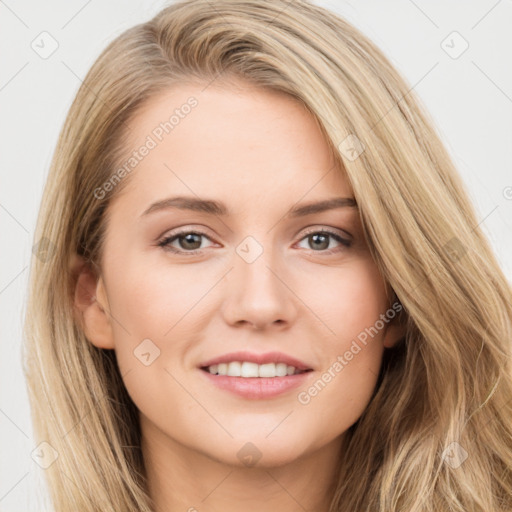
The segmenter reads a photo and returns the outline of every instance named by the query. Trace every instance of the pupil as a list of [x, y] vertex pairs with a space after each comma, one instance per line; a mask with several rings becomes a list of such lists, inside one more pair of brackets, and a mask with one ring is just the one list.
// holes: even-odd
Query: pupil
[[[183, 241], [186, 243], [180, 243], [181, 247], [187, 249], [195, 249], [199, 248], [201, 244], [201, 240], [200, 239], [201, 235], [192, 233], [191, 233], [184, 236], [180, 237], [180, 242]], [[192, 248], [190, 245], [187, 244], [192, 244]], [[198, 246], [194, 246], [195, 243]]]
[[324, 249], [328, 248], [329, 243], [328, 240], [328, 236], [324, 234], [315, 234], [310, 237], [316, 243], [321, 237], [323, 240], [323, 242], [320, 242], [321, 247], [320, 248], [317, 244], [316, 248]]

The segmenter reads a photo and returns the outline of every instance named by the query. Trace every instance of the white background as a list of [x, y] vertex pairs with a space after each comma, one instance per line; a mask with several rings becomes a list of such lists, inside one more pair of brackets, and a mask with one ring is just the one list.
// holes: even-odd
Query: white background
[[[26, 512], [51, 510], [43, 505], [42, 469], [31, 459], [31, 452], [35, 447], [20, 357], [21, 329], [34, 229], [42, 189], [59, 132], [68, 109], [83, 77], [106, 44], [130, 26], [148, 20], [167, 3], [161, 1], [79, 0], [46, 2], [0, 0], [0, 39], [2, 62], [0, 69], [0, 168], [2, 183], [0, 191], [1, 258], [0, 269], [1, 336], [0, 379], [0, 512]], [[316, 2], [338, 12], [357, 26], [379, 46], [406, 78], [429, 110], [444, 141], [458, 166], [479, 214], [480, 225], [488, 236], [508, 278], [512, 277], [512, 42], [512, 0], [506, 0], [392, 0], [388, 1], [362, 0], [351, 2], [330, 0]], [[468, 49], [456, 59], [447, 54], [441, 43], [455, 30], [469, 43]], [[46, 30], [58, 43], [58, 49], [47, 59], [41, 58], [30, 46]], [[443, 45], [452, 46], [451, 53], [461, 48], [462, 41], [452, 34]]]

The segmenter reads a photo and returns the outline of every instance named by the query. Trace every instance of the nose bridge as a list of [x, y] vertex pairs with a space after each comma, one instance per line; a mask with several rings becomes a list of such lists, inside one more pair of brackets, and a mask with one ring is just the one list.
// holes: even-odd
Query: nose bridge
[[231, 323], [248, 322], [261, 327], [267, 324], [289, 322], [293, 319], [295, 308], [291, 292], [282, 281], [286, 282], [286, 275], [280, 275], [285, 267], [278, 260], [279, 253], [272, 245], [272, 237], [261, 235], [258, 240], [253, 236], [248, 236], [236, 247], [233, 262], [233, 271], [229, 273], [229, 288], [226, 299], [225, 310], [226, 319]]
[[236, 250], [237, 256], [235, 260], [235, 268], [242, 285], [242, 289], [255, 286], [265, 293], [271, 292], [276, 285], [275, 281], [276, 279], [270, 269], [276, 268], [276, 252], [271, 246], [270, 242], [267, 240], [264, 245], [251, 237], [253, 240], [247, 240], [239, 245]]
[[275, 272], [275, 268], [280, 266], [276, 260], [276, 255], [277, 251], [272, 246], [272, 237], [260, 235], [258, 240], [252, 236], [248, 236], [236, 247], [236, 257], [234, 262], [237, 279], [240, 280], [240, 290], [246, 290], [253, 294], [257, 292], [268, 301], [271, 298], [275, 298], [283, 292], [281, 282], [280, 284], [271, 269]]

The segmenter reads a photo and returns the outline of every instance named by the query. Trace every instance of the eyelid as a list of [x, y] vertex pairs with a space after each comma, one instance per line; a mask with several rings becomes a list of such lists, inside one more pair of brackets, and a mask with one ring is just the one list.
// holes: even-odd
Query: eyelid
[[207, 238], [213, 242], [214, 236], [210, 234], [210, 230], [202, 225], [187, 224], [165, 231], [155, 239], [157, 244], [164, 240], [171, 238], [177, 237], [184, 234], [195, 233], [203, 236]]
[[317, 224], [304, 228], [306, 231], [302, 235], [299, 241], [306, 236], [313, 233], [324, 232], [345, 238], [348, 241], [352, 241], [353, 237], [350, 233], [340, 228], [334, 228]]
[[[184, 234], [194, 233], [199, 234], [211, 240], [213, 238], [202, 228], [197, 229], [193, 227], [195, 225], [186, 225], [184, 226], [178, 227], [173, 230], [166, 232], [158, 237], [158, 242], [167, 239]], [[351, 241], [353, 237], [349, 232], [339, 228], [333, 228], [316, 224], [302, 228], [306, 230], [299, 239], [298, 241], [300, 241], [306, 236], [313, 233], [325, 232], [339, 236], [347, 236], [348, 237], [347, 241]], [[298, 237], [301, 231], [299, 231], [294, 238]], [[340, 232], [344, 234], [340, 235]]]

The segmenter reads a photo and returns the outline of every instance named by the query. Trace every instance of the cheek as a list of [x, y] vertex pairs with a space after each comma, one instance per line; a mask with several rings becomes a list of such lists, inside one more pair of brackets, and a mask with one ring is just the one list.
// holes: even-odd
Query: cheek
[[128, 391], [141, 410], [148, 404], [148, 396], [153, 402], [157, 397], [158, 393], [176, 398], [182, 395], [180, 388], [166, 371], [174, 373], [176, 369], [190, 366], [190, 352], [215, 310], [208, 296], [208, 292], [223, 275], [225, 269], [215, 269], [189, 264], [171, 265], [167, 259], [155, 250], [149, 255], [128, 253], [118, 259], [119, 264], [109, 266], [109, 298], [112, 314], [116, 356], [121, 373], [129, 377], [124, 381]]
[[341, 270], [335, 279], [325, 280], [327, 285], [322, 288], [323, 293], [317, 293], [310, 297], [311, 306], [334, 334], [328, 332], [323, 338], [324, 364], [315, 381], [307, 388], [299, 390], [297, 398], [309, 418], [322, 418], [322, 423], [326, 426], [326, 435], [333, 435], [340, 429], [347, 429], [360, 417], [370, 400], [376, 384], [383, 353], [382, 337], [384, 333], [381, 315], [385, 313], [387, 305], [384, 282], [373, 262], [368, 259], [362, 259]]
[[[186, 324], [185, 319], [209, 289], [215, 281], [210, 272], [203, 279], [194, 265], [169, 265], [161, 255], [157, 258], [142, 255], [137, 257], [123, 257], [123, 265], [111, 270], [110, 293], [113, 297], [112, 310], [116, 317], [135, 338], [154, 338], [160, 340], [172, 336], [172, 332]], [[122, 336], [122, 328], [117, 330]]]
[[148, 417], [158, 418], [163, 426], [175, 421], [173, 410], [192, 407], [187, 395], [180, 386], [181, 376], [175, 373], [175, 368], [183, 366], [191, 342], [200, 330], [196, 321], [201, 305], [197, 303], [211, 286], [212, 279], [198, 279], [192, 265], [182, 267], [165, 265], [165, 261], [152, 262], [151, 258], [133, 257], [129, 254], [122, 258], [123, 266], [109, 267], [109, 299], [112, 315], [116, 357], [127, 391], [139, 410]]
[[354, 338], [360, 333], [374, 325], [380, 314], [385, 312], [387, 305], [387, 300], [385, 290], [385, 283], [372, 260], [368, 257], [353, 260], [348, 264], [336, 270], [331, 269], [323, 276], [312, 276], [305, 282], [301, 297], [305, 298], [308, 306], [313, 310], [329, 329], [325, 331], [332, 344], [342, 349], [344, 344]]

